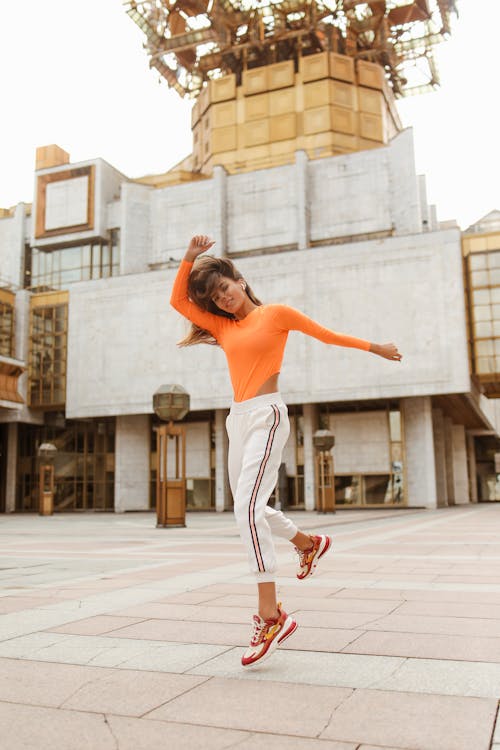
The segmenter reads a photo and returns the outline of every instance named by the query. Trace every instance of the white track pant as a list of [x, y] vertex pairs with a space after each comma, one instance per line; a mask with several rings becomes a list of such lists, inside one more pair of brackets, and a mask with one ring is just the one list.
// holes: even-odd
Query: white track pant
[[241, 537], [248, 551], [250, 567], [255, 574], [258, 583], [275, 581], [276, 559], [272, 534], [291, 540], [297, 534], [297, 527], [280, 512], [266, 505], [276, 485], [284, 447], [290, 432], [287, 408], [279, 393], [272, 393], [239, 402], [233, 402], [226, 423], [229, 439], [229, 450], [228, 463], [229, 479], [234, 501], [234, 510]]

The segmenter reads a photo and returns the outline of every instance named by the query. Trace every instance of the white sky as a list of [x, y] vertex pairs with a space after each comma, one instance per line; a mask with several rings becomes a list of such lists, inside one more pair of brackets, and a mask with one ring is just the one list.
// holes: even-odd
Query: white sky
[[[101, 156], [129, 177], [165, 171], [191, 152], [190, 110], [193, 103], [181, 100], [148, 66], [148, 58], [142, 47], [143, 35], [126, 14], [121, 0], [0, 0], [0, 54], [2, 117], [0, 121], [0, 207], [32, 201], [35, 146], [56, 143], [70, 153], [72, 163]], [[428, 200], [437, 205], [439, 220], [456, 218], [463, 229], [494, 208], [500, 209], [500, 197], [497, 182], [500, 175], [499, 126], [499, 61], [500, 0], [457, 0], [460, 13], [452, 38], [437, 49], [442, 88], [438, 92], [399, 101], [398, 106], [404, 125], [414, 127], [417, 172], [427, 174]]]

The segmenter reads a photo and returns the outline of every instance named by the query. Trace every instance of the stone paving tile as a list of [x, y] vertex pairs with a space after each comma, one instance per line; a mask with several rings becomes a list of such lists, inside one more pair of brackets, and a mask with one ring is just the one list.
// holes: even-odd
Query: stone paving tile
[[498, 622], [490, 619], [449, 617], [404, 616], [396, 613], [385, 616], [376, 621], [365, 625], [366, 630], [375, 630], [413, 633], [444, 634], [500, 638], [500, 630]]
[[339, 628], [349, 629], [349, 628], [370, 629], [368, 625], [381, 616], [379, 613], [353, 613], [306, 610], [299, 610], [294, 612], [294, 616], [301, 625], [312, 628], [317, 627], [334, 629]]
[[[146, 649], [116, 664], [117, 668], [135, 669], [164, 672], [183, 673], [225, 652], [229, 647], [203, 644], [194, 644], [164, 643], [160, 645], [151, 645]], [[99, 658], [95, 658], [92, 663], [97, 663]]]
[[115, 613], [120, 616], [139, 617], [142, 612], [142, 619], [158, 619], [200, 622], [238, 623], [243, 624], [251, 622], [254, 609], [236, 608], [232, 607], [166, 603], [167, 604], [151, 603], [125, 609]]
[[492, 743], [496, 743], [500, 744], [500, 705], [499, 708], [499, 712], [497, 715], [495, 727], [492, 740], [494, 742]]
[[74, 694], [61, 704], [61, 708], [68, 708], [81, 711], [118, 714], [139, 717], [185, 693], [206, 681], [206, 678], [189, 675], [169, 674], [136, 670], [122, 670], [115, 670], [109, 675], [104, 676], [80, 687]]
[[[365, 613], [388, 614], [404, 603], [401, 599], [386, 600], [364, 599], [347, 599], [308, 597], [305, 591], [303, 596], [293, 595], [287, 596], [284, 606], [287, 612], [306, 611], [310, 610], [325, 612]], [[211, 601], [212, 606], [226, 606], [255, 608], [256, 596], [244, 595], [228, 595]]]
[[[252, 736], [248, 733], [229, 729], [223, 729], [185, 724], [109, 715], [106, 718], [116, 743], [114, 748], [121, 750], [168, 750], [172, 748], [176, 750], [193, 750], [198, 747], [202, 750], [227, 750], [240, 747], [245, 738]], [[330, 750], [328, 747], [321, 746], [321, 750]], [[337, 750], [334, 745], [331, 750]], [[102, 750], [96, 747], [92, 750]]]
[[90, 681], [101, 679], [112, 674], [112, 670], [88, 667], [76, 667], [64, 664], [55, 664], [15, 659], [0, 658], [0, 701], [55, 707], [59, 706], [77, 690]]
[[496, 584], [500, 584], [500, 576], [494, 576], [466, 575], [460, 574], [462, 575], [440, 575], [435, 578], [436, 583], [444, 582], [445, 583], [456, 583], [461, 584], [465, 583]]
[[301, 675], [300, 684], [354, 688], [369, 687], [390, 675], [403, 665], [404, 659], [399, 658], [323, 653], [312, 653], [308, 651], [292, 651], [281, 648], [272, 658], [260, 665], [252, 668], [242, 668], [240, 661], [242, 653], [241, 649], [232, 649], [190, 670], [190, 674], [209, 675], [247, 681], [268, 681], [297, 682], [297, 674]]
[[500, 701], [500, 664], [455, 661], [416, 659], [408, 659], [396, 672], [371, 686], [378, 689], [405, 692], [415, 692], [433, 694], [496, 698]]
[[102, 715], [35, 706], [28, 706], [11, 703], [0, 703], [1, 750], [70, 750], [116, 750], [116, 742], [105, 719]]
[[307, 650], [311, 652], [316, 652], [335, 653], [340, 651], [359, 637], [362, 631], [338, 629], [332, 629], [320, 627], [309, 628], [303, 626], [299, 620], [299, 626], [293, 636], [286, 641], [280, 648], [287, 650]]
[[401, 589], [397, 590], [387, 589], [386, 590], [378, 589], [353, 589], [349, 590], [345, 589], [335, 594], [335, 598], [340, 599], [394, 599], [396, 596], [403, 601], [455, 602], [460, 603], [482, 603], [490, 605], [495, 604], [500, 604], [500, 592], [488, 590], [482, 591], [473, 591], [457, 588], [453, 590], [411, 589]]
[[33, 633], [4, 641], [0, 643], [0, 657], [11, 658], [32, 658], [38, 651], [54, 644], [58, 644], [70, 637], [58, 634], [53, 634], [49, 632], [42, 632], [38, 633]]
[[107, 633], [123, 627], [141, 622], [147, 618], [119, 616], [116, 612], [113, 616], [105, 615], [98, 615], [93, 617], [75, 621], [58, 627], [49, 628], [48, 632], [56, 632], [72, 634], [89, 635], [98, 635]]
[[500, 663], [500, 638], [488, 638], [447, 635], [371, 631], [363, 634], [355, 641], [341, 650], [346, 653], [371, 654], [443, 659]]
[[245, 624], [233, 624], [210, 622], [193, 623], [185, 621], [180, 628], [178, 620], [150, 619], [142, 623], [126, 627], [114, 633], [114, 637], [118, 638], [175, 641], [186, 643], [203, 643], [219, 645], [248, 645], [248, 641], [251, 634], [251, 623]]
[[489, 619], [500, 620], [500, 605], [479, 603], [475, 602], [430, 602], [413, 601], [403, 603], [398, 609], [397, 615], [437, 616], [438, 617], [459, 617]]
[[288, 734], [307, 737], [316, 737], [326, 725], [334, 709], [338, 706], [349, 696], [351, 691], [339, 688], [310, 686], [307, 693], [308, 699], [308, 710], [304, 711], [303, 692], [294, 685], [286, 683], [256, 682], [214, 678], [146, 715], [147, 719], [173, 720], [188, 723], [224, 727], [255, 732], [269, 732], [279, 734]]
[[[236, 746], [240, 750], [357, 750], [358, 746], [357, 744], [332, 741], [317, 739], [299, 738], [288, 736], [278, 736], [265, 733], [254, 734]], [[378, 747], [376, 750], [385, 750]]]
[[200, 604], [210, 602], [216, 598], [211, 594], [205, 594], [192, 591], [169, 596], [156, 599], [154, 603], [161, 604], [167, 603], [182, 604]]
[[55, 597], [41, 597], [37, 598], [33, 597], [19, 597], [7, 596], [0, 598], [0, 614], [4, 614], [12, 612], [17, 612], [28, 609], [32, 609], [59, 602]]
[[206, 644], [192, 644], [160, 642], [137, 639], [115, 639], [110, 637], [70, 635], [42, 633], [23, 637], [0, 645], [0, 655], [7, 658], [28, 659], [44, 662], [55, 662], [76, 665], [87, 665], [103, 667], [114, 667], [180, 673], [192, 668], [226, 651], [228, 647]]
[[492, 727], [497, 709], [497, 701], [489, 699], [414, 694], [375, 690], [358, 690], [335, 711], [329, 724], [320, 736], [324, 738], [384, 746], [394, 746], [411, 750], [489, 750]]

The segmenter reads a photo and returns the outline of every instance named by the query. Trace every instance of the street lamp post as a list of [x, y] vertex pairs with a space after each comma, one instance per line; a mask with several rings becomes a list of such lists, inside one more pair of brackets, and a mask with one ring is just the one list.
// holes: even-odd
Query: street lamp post
[[[165, 422], [156, 428], [157, 438], [157, 460], [156, 503], [157, 527], [185, 527], [186, 489], [186, 452], [185, 429], [181, 424], [175, 425], [173, 421], [179, 421], [188, 413], [190, 406], [190, 396], [181, 385], [162, 385], [153, 395], [153, 410], [158, 417]], [[169, 441], [173, 441], [173, 459], [169, 460], [169, 453], [172, 454], [172, 450], [169, 451]]]
[[313, 435], [313, 444], [317, 452], [317, 473], [319, 484], [318, 502], [317, 505], [318, 512], [325, 513], [335, 513], [335, 494], [334, 475], [333, 458], [331, 451], [335, 442], [334, 434], [329, 430], [323, 429], [316, 431]]
[[39, 467], [39, 515], [53, 515], [54, 493], [54, 463], [57, 450], [56, 446], [50, 443], [43, 443], [38, 447]]

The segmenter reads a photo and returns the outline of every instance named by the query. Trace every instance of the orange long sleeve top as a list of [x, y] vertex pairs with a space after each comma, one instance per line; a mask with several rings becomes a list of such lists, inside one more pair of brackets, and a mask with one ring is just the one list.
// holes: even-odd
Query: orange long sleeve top
[[289, 330], [298, 330], [328, 344], [361, 349], [366, 351], [370, 350], [370, 341], [335, 332], [320, 325], [307, 316], [293, 308], [280, 304], [266, 304], [255, 308], [241, 321], [217, 315], [201, 309], [188, 298], [188, 280], [193, 263], [183, 260], [179, 268], [173, 287], [170, 302], [173, 307], [194, 324], [208, 331], [212, 334], [226, 354], [235, 401], [240, 402], [254, 397], [262, 385], [273, 375], [280, 372]]

